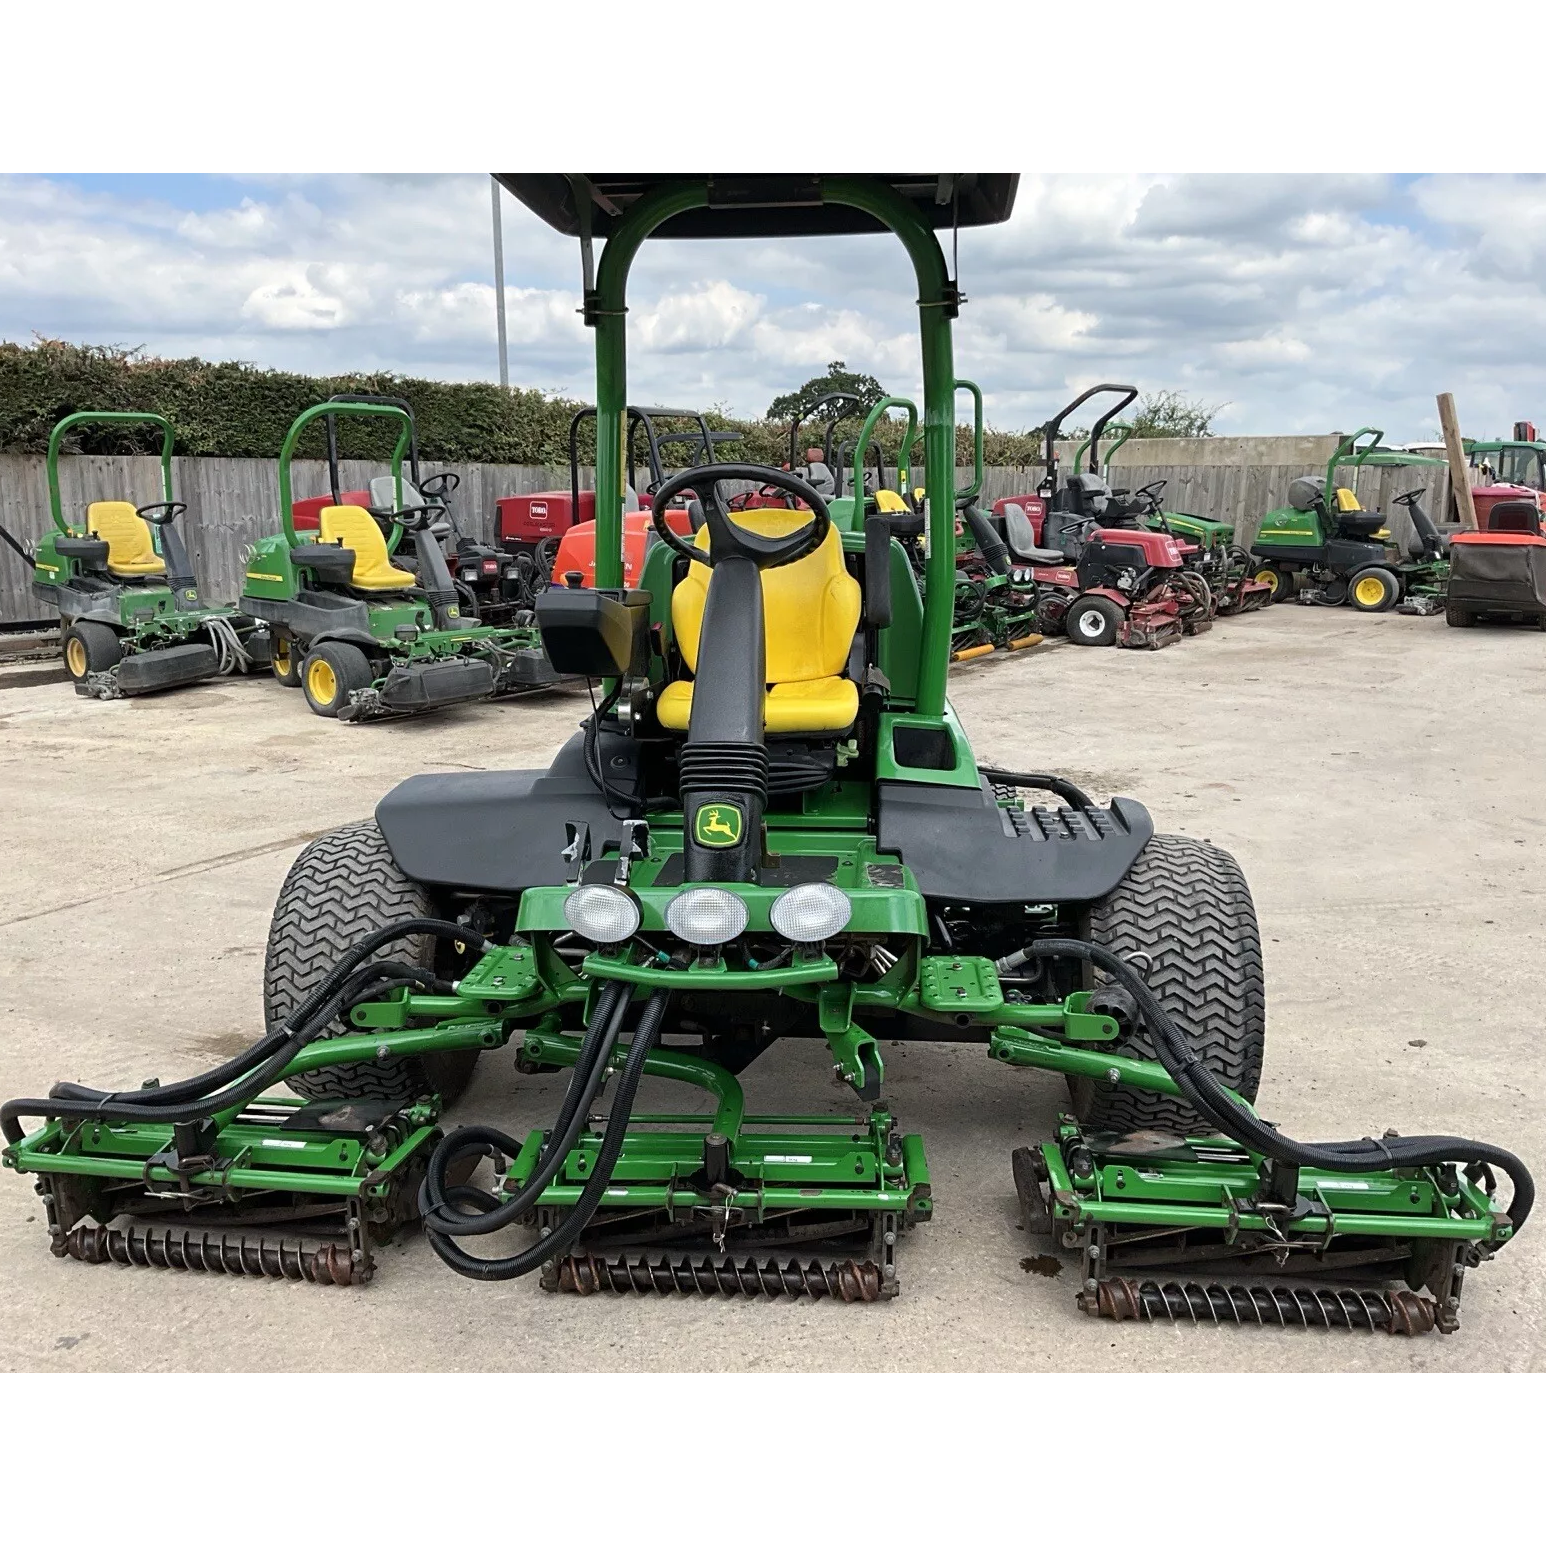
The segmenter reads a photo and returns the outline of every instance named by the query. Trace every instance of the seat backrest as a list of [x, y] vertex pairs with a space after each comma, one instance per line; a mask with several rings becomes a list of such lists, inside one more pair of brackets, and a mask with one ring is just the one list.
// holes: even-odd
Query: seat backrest
[[1486, 530], [1494, 532], [1510, 532], [1541, 535], [1541, 520], [1539, 508], [1532, 502], [1523, 500], [1506, 500], [1494, 504], [1488, 514]]
[[909, 509], [907, 502], [900, 494], [892, 490], [881, 488], [873, 496], [877, 513], [888, 515], [900, 515], [908, 513]]
[[1345, 487], [1338, 487], [1334, 493], [1334, 509], [1340, 513], [1360, 512], [1363, 508], [1353, 490]]
[[340, 542], [354, 553], [353, 584], [380, 586], [388, 576], [403, 574], [402, 585], [414, 584], [413, 577], [395, 569], [383, 535], [374, 517], [358, 506], [335, 506], [324, 507], [319, 516], [319, 534], [323, 542]]
[[[396, 479], [390, 474], [373, 477], [370, 481], [371, 503], [373, 507], [386, 510], [396, 510]], [[412, 482], [405, 478], [402, 485], [403, 509], [424, 505], [426, 501], [421, 493]]]
[[159, 572], [164, 570], [164, 563], [156, 552], [149, 523], [137, 513], [136, 507], [129, 501], [97, 501], [88, 506], [86, 519], [88, 532], [106, 541], [109, 546], [108, 564], [110, 568], [138, 569]]
[[[769, 684], [804, 681], [840, 675], [846, 664], [860, 617], [862, 594], [860, 585], [845, 569], [840, 536], [834, 526], [816, 551], [792, 564], [760, 571], [764, 605], [765, 673]], [[672, 593], [672, 621], [677, 643], [688, 664], [696, 673], [702, 618], [712, 570], [694, 561]], [[762, 535], [783, 536], [808, 523], [809, 511], [765, 508], [737, 513], [737, 523]], [[709, 545], [707, 528], [697, 533], [696, 544], [706, 550]]]
[[1022, 506], [1017, 503], [1008, 503], [1003, 508], [1006, 541], [1012, 553], [1017, 557], [1027, 558], [1038, 550], [1033, 524]]
[[1096, 515], [1103, 512], [1111, 491], [1105, 479], [1094, 473], [1079, 473], [1069, 475], [1065, 486], [1068, 508], [1073, 513], [1079, 515]]

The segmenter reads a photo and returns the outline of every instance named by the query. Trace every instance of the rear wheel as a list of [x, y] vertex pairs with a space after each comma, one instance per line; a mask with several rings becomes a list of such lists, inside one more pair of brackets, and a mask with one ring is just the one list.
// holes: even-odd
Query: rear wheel
[[1356, 572], [1348, 583], [1347, 602], [1356, 610], [1371, 613], [1388, 611], [1400, 600], [1400, 583], [1395, 574], [1379, 566], [1372, 566]]
[[[1260, 941], [1251, 893], [1232, 855], [1210, 844], [1183, 836], [1155, 835], [1123, 881], [1091, 910], [1088, 938], [1121, 956], [1146, 955], [1151, 963], [1145, 975], [1149, 987], [1191, 1041], [1202, 1062], [1216, 1077], [1252, 1100], [1260, 1082], [1265, 1036], [1265, 999]], [[1216, 1127], [1178, 1098], [1082, 1078], [1070, 1081], [1077, 1118], [1092, 1128], [1125, 1132], [1147, 1127], [1177, 1134], [1212, 1133]], [[1153, 1045], [1146, 1030], [1127, 1023], [1111, 1050], [1122, 1055], [1154, 1060]]]
[[1465, 628], [1474, 626], [1476, 619], [1472, 613], [1461, 607], [1452, 604], [1445, 607], [1445, 619], [1448, 626], [1456, 628]]
[[271, 670], [276, 680], [287, 688], [301, 688], [301, 669], [302, 653], [296, 640], [290, 634], [276, 630], [271, 637]]
[[1066, 635], [1072, 643], [1085, 646], [1106, 646], [1114, 644], [1123, 616], [1122, 608], [1108, 598], [1099, 596], [1086, 596], [1078, 599], [1068, 609], [1064, 621]]
[[1293, 571], [1281, 565], [1269, 563], [1258, 567], [1252, 578], [1269, 586], [1270, 592], [1268, 599], [1269, 604], [1289, 600], [1294, 596], [1295, 584]]
[[123, 659], [120, 639], [113, 629], [102, 623], [83, 620], [66, 629], [61, 642], [66, 669], [74, 682], [83, 682], [88, 675], [112, 670]]
[[[427, 892], [399, 870], [376, 824], [369, 820], [337, 829], [311, 842], [296, 859], [278, 895], [268, 937], [264, 983], [265, 1021], [270, 1030], [298, 1008], [350, 947], [389, 923], [435, 915]], [[465, 1089], [478, 1055], [475, 1050], [339, 1065], [290, 1078], [289, 1087], [307, 1099], [408, 1099], [430, 1091], [450, 1101]], [[431, 968], [436, 960], [437, 940], [431, 936], [414, 936], [393, 942], [373, 958]], [[344, 1034], [351, 1029], [340, 1019], [325, 1029], [324, 1038]]]
[[342, 708], [349, 703], [350, 693], [370, 687], [376, 677], [363, 651], [351, 644], [330, 641], [314, 647], [305, 657], [300, 673], [305, 697], [313, 712], [324, 717], [336, 718]]

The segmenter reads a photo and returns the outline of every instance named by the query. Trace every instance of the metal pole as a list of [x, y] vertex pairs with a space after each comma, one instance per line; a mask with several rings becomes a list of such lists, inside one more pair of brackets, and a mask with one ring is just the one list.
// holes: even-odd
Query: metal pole
[[508, 390], [509, 385], [505, 293], [505, 273], [502, 236], [501, 205], [501, 188], [497, 179], [491, 176], [493, 250], [494, 262], [497, 327], [499, 382], [502, 390]]

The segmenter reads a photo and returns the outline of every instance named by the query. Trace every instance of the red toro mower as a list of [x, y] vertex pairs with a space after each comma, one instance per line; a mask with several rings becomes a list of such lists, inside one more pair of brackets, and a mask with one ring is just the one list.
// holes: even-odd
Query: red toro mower
[[1448, 538], [1449, 574], [1445, 603], [1446, 622], [1452, 627], [1471, 627], [1481, 618], [1531, 622], [1546, 631], [1546, 545], [1540, 508], [1533, 498], [1520, 498], [1491, 504], [1486, 515], [1486, 530], [1460, 532]]

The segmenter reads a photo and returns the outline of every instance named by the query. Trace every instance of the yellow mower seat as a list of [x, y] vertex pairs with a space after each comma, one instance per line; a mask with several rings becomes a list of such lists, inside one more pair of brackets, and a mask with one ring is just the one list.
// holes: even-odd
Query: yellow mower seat
[[[764, 611], [766, 691], [764, 706], [765, 731], [769, 734], [829, 733], [847, 729], [858, 715], [857, 685], [842, 676], [861, 615], [861, 586], [845, 569], [839, 532], [833, 527], [817, 550], [793, 564], [761, 571]], [[697, 671], [701, 628], [711, 569], [694, 562], [671, 596], [675, 638], [689, 667]], [[693, 683], [679, 680], [666, 685], [657, 703], [658, 720], [669, 730], [686, 731], [690, 723]], [[810, 519], [807, 511], [764, 509], [739, 513], [737, 520], [762, 535], [781, 536], [798, 529]], [[697, 533], [697, 546], [708, 549], [707, 528]]]
[[361, 506], [325, 506], [319, 513], [319, 537], [323, 543], [339, 542], [354, 553], [351, 587], [371, 591], [397, 590], [415, 586], [418, 578], [412, 573], [394, 566], [383, 535], [374, 518]]
[[88, 533], [106, 541], [109, 548], [107, 567], [112, 575], [127, 578], [165, 574], [166, 562], [156, 553], [149, 523], [137, 513], [136, 507], [128, 501], [97, 501], [88, 506], [86, 518]]

